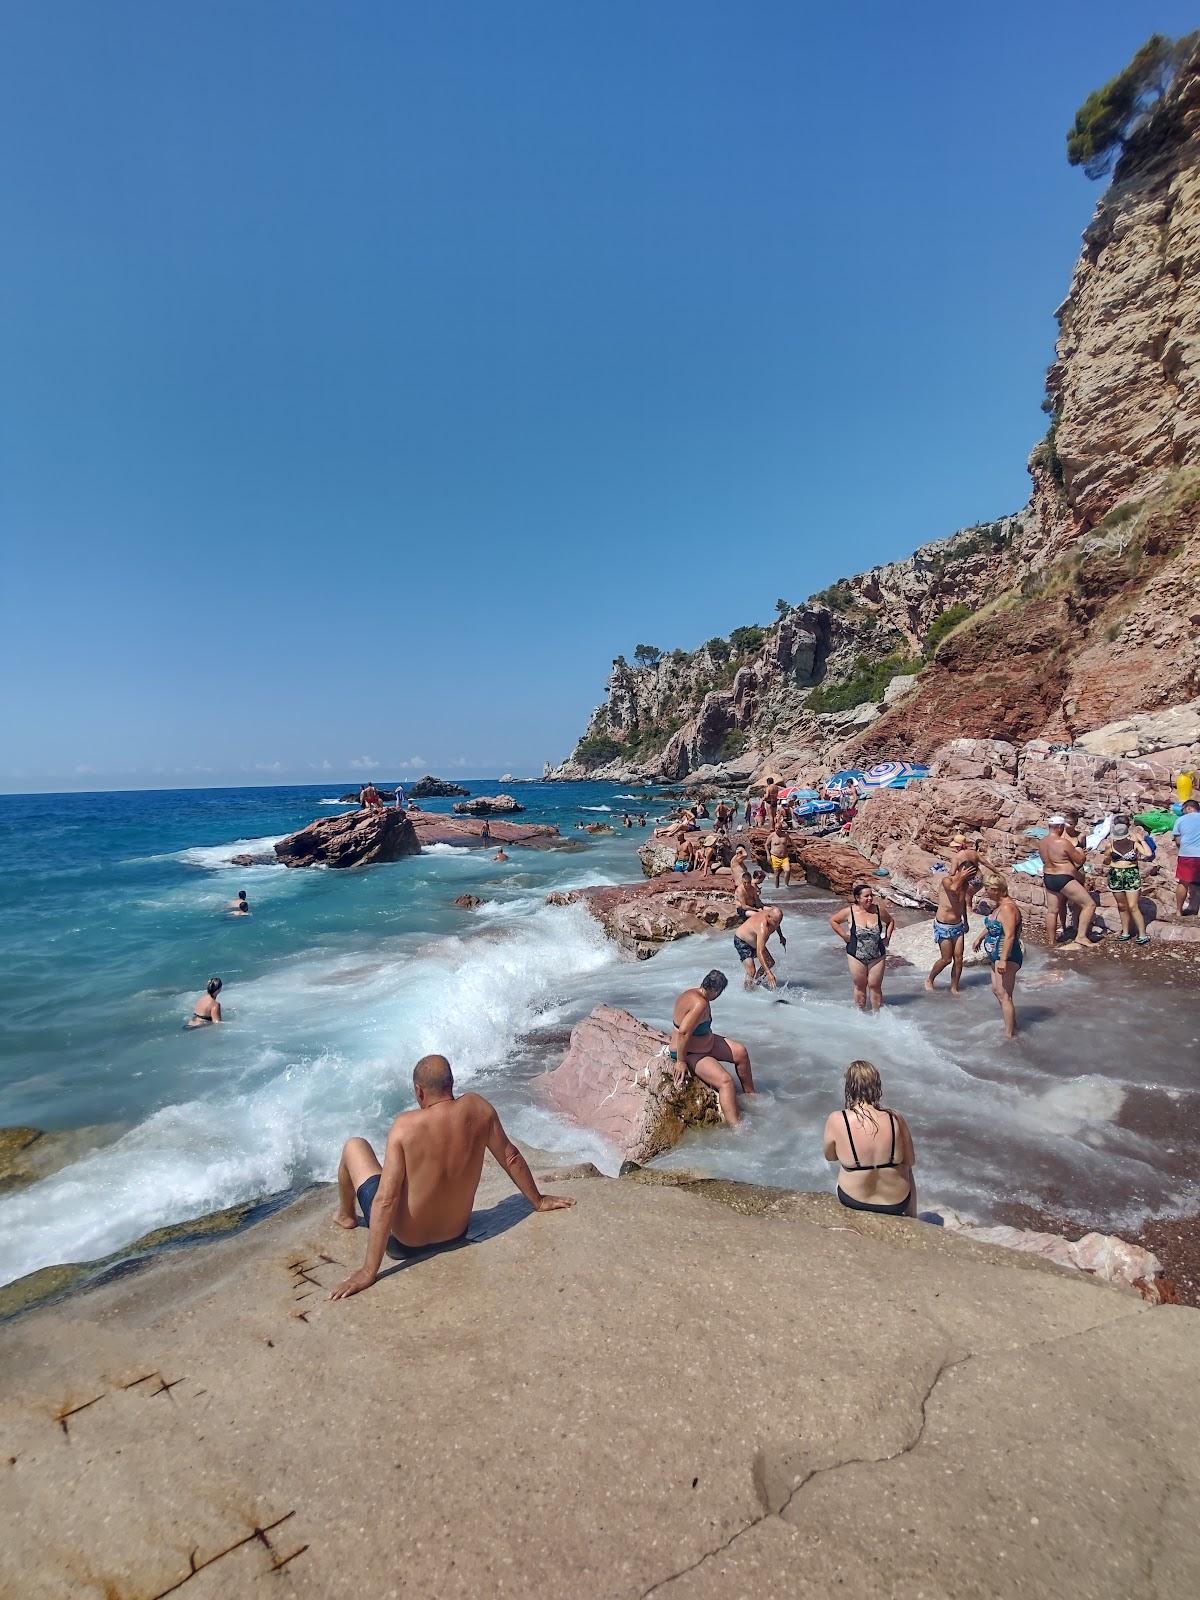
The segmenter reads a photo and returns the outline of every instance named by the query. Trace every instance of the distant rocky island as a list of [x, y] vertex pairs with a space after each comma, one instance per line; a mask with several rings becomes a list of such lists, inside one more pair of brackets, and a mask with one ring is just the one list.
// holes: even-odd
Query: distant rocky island
[[[566, 762], [545, 768], [546, 779], [600, 779], [619, 782], [798, 777], [820, 767], [929, 756], [949, 739], [1000, 739], [1019, 748], [1038, 739], [1138, 756], [1138, 718], [1155, 719], [1200, 697], [1200, 216], [1200, 54], [1195, 35], [1176, 44], [1152, 39], [1118, 78], [1084, 103], [1068, 142], [1069, 158], [1095, 176], [1113, 161], [1112, 181], [1098, 204], [1058, 318], [1057, 355], [1046, 377], [1047, 433], [1030, 455], [1031, 495], [1023, 509], [923, 545], [911, 557], [838, 581], [798, 606], [780, 598], [770, 625], [743, 626], [692, 651], [638, 645], [632, 664], [618, 655], [602, 702]], [[1157, 71], [1170, 87], [1144, 111], [1144, 73]], [[1137, 115], [1115, 120], [1108, 111], [1133, 85]], [[1154, 63], [1165, 49], [1174, 78]]]

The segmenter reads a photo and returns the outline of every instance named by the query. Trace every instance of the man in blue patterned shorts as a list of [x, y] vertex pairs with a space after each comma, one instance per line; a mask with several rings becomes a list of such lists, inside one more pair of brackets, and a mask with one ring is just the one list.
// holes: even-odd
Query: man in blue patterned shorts
[[937, 976], [948, 966], [952, 966], [950, 992], [958, 995], [964, 957], [965, 940], [968, 929], [966, 899], [976, 871], [975, 863], [967, 858], [954, 866], [940, 878], [938, 904], [933, 927], [933, 936], [939, 950], [939, 955], [925, 982], [926, 991], [933, 992]]

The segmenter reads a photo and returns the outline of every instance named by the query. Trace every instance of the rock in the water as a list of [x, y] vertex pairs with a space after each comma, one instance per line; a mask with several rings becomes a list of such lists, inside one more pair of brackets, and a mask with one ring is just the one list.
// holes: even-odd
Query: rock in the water
[[416, 832], [406, 813], [392, 808], [372, 808], [319, 819], [275, 844], [275, 857], [287, 867], [327, 866], [337, 868], [388, 862], [419, 853], [420, 845]]
[[653, 835], [638, 847], [638, 855], [643, 871], [648, 878], [654, 878], [672, 872], [676, 854], [675, 839]]
[[453, 904], [460, 909], [471, 910], [476, 908], [484, 903], [481, 897], [471, 894], [463, 894], [454, 899]]
[[455, 804], [452, 810], [456, 813], [467, 815], [488, 815], [500, 813], [516, 813], [524, 811], [524, 807], [509, 794], [500, 794], [495, 796], [480, 796], [473, 799]]
[[236, 855], [230, 858], [233, 866], [245, 868], [260, 865], [277, 865], [277, 859], [274, 853], [263, 852], [256, 854], [244, 853]]
[[[407, 813], [420, 845], [448, 844], [464, 848], [488, 844], [492, 846], [516, 844], [536, 848], [565, 848], [576, 843], [561, 838], [555, 826], [544, 824], [517, 824], [478, 818], [427, 813], [412, 809]], [[484, 840], [483, 831], [486, 826], [489, 832], [488, 840]]]
[[572, 1029], [570, 1045], [560, 1065], [540, 1080], [547, 1099], [556, 1109], [606, 1139], [622, 1161], [646, 1162], [674, 1146], [688, 1127], [718, 1125], [720, 1118], [716, 1092], [691, 1077], [680, 1091], [673, 1083], [667, 1035], [647, 1027], [626, 1011], [601, 1005]]
[[407, 789], [408, 799], [445, 798], [468, 796], [471, 791], [466, 787], [426, 774]]
[[803, 840], [791, 858], [802, 865], [809, 883], [828, 888], [838, 895], [847, 895], [853, 883], [860, 881], [873, 882], [876, 888], [882, 891], [883, 881], [874, 879], [875, 865], [850, 844], [828, 838]]
[[656, 878], [649, 882], [585, 888], [572, 894], [598, 919], [610, 937], [643, 960], [654, 954], [662, 945], [696, 933], [737, 927], [739, 920], [734, 905], [732, 880], [693, 873]]

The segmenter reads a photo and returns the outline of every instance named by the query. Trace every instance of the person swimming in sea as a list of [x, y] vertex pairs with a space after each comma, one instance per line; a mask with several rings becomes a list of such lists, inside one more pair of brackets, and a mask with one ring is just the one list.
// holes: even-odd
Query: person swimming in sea
[[711, 1003], [725, 991], [728, 981], [724, 973], [714, 969], [703, 978], [699, 986], [685, 990], [678, 997], [673, 1008], [670, 1053], [676, 1087], [682, 1088], [689, 1072], [717, 1091], [722, 1118], [731, 1126], [739, 1121], [737, 1098], [739, 1091], [748, 1095], [755, 1093], [749, 1053], [741, 1042], [716, 1035], [712, 1030]]
[[492, 862], [507, 862], [511, 859], [504, 850], [502, 844], [491, 858]]
[[189, 1030], [223, 1022], [222, 1011], [218, 998], [223, 986], [222, 980], [214, 976], [207, 985], [206, 993], [195, 1003], [192, 1016], [185, 1024], [185, 1028]]
[[236, 899], [225, 907], [226, 911], [233, 915], [247, 915], [251, 913], [247, 898], [246, 890], [239, 890]]

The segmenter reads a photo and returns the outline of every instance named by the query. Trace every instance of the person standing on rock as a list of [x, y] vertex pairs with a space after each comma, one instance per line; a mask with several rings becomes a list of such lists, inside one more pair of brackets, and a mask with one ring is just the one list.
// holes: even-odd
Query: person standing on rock
[[382, 1166], [366, 1138], [352, 1137], [344, 1145], [338, 1171], [339, 1207], [334, 1219], [345, 1230], [358, 1227], [356, 1202], [370, 1231], [365, 1264], [331, 1291], [330, 1300], [342, 1300], [371, 1286], [378, 1277], [385, 1253], [395, 1258], [460, 1242], [465, 1238], [486, 1154], [489, 1150], [536, 1212], [546, 1212], [573, 1207], [574, 1199], [541, 1193], [523, 1155], [508, 1137], [493, 1106], [477, 1093], [455, 1097], [452, 1069], [444, 1056], [430, 1055], [418, 1061], [412, 1077], [418, 1109], [398, 1115], [389, 1132]]
[[830, 925], [845, 945], [856, 1005], [861, 1011], [869, 1008], [876, 1014], [885, 1004], [882, 987], [888, 946], [895, 924], [889, 910], [878, 900], [873, 886], [865, 882], [852, 885], [849, 904], [830, 918]]
[[774, 874], [775, 888], [780, 887], [782, 874], [783, 887], [790, 887], [792, 864], [790, 858], [790, 845], [786, 831], [786, 824], [782, 822], [774, 824], [766, 845], [770, 866]]
[[777, 814], [780, 791], [780, 785], [776, 782], [772, 782], [768, 787], [764, 796], [763, 805], [765, 809], [765, 814], [770, 826], [774, 830], [777, 825]]
[[397, 782], [395, 785], [394, 804], [396, 810], [401, 811], [406, 811], [406, 800], [405, 793], [401, 785]]
[[[702, 1082], [716, 1090], [723, 1119], [730, 1127], [739, 1121], [738, 1090], [748, 1095], [755, 1093], [749, 1054], [741, 1042], [716, 1035], [712, 1029], [711, 1005], [725, 990], [728, 980], [722, 972], [714, 969], [707, 974], [698, 987], [689, 988], [678, 996], [673, 1010], [670, 1050], [675, 1086], [682, 1089], [689, 1071]], [[729, 1072], [726, 1064], [732, 1067], [736, 1077]]]
[[1132, 833], [1129, 818], [1125, 816], [1114, 816], [1109, 834], [1102, 846], [1101, 860], [1106, 869], [1106, 881], [1117, 908], [1122, 927], [1120, 942], [1128, 942], [1135, 937], [1138, 944], [1144, 946], [1149, 944], [1140, 903], [1141, 879], [1141, 862], [1152, 860], [1152, 852], [1144, 837], [1138, 840]]
[[483, 847], [487, 847], [491, 841], [491, 834], [490, 825], [487, 819], [485, 818], [482, 825], [479, 837]]
[[[1200, 900], [1200, 804], [1189, 798], [1181, 807], [1181, 813], [1172, 829], [1172, 836], [1178, 844], [1179, 854], [1176, 869], [1176, 910], [1179, 917], [1197, 914], [1196, 900]], [[1193, 909], [1187, 910], [1189, 895], [1193, 895]]]
[[1048, 835], [1037, 844], [1043, 867], [1043, 878], [1046, 895], [1046, 938], [1051, 950], [1057, 944], [1059, 917], [1069, 905], [1077, 909], [1078, 919], [1074, 938], [1061, 947], [1068, 951], [1091, 948], [1087, 936], [1096, 907], [1079, 874], [1086, 861], [1086, 851], [1067, 831], [1067, 818], [1060, 813], [1048, 818]]
[[975, 875], [975, 866], [971, 860], [963, 859], [940, 877], [937, 909], [933, 926], [933, 937], [940, 953], [925, 982], [925, 991], [934, 991], [937, 977], [947, 966], [951, 967], [950, 994], [959, 995], [968, 925], [966, 898]]
[[751, 911], [746, 915], [733, 939], [735, 951], [742, 963], [746, 974], [745, 987], [750, 990], [760, 977], [768, 988], [775, 989], [777, 984], [774, 974], [774, 960], [767, 948], [767, 942], [772, 935], [778, 936], [782, 948], [786, 948], [786, 941], [780, 932], [784, 913], [780, 907], [772, 906]]

